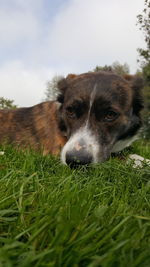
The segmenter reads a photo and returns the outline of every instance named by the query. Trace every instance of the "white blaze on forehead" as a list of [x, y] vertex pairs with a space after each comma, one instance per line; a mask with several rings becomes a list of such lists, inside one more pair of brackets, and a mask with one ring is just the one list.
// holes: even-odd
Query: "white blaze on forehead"
[[[96, 138], [89, 129], [88, 129], [86, 125], [85, 127], [81, 128], [74, 134], [73, 134], [65, 145], [62, 151], [61, 156], [61, 160], [65, 165], [66, 163], [66, 155], [67, 151], [68, 153], [74, 150], [78, 150], [77, 151], [81, 149], [80, 147], [80, 143], [81, 143], [82, 148], [84, 148], [86, 152], [88, 153], [93, 157], [93, 161], [94, 163], [98, 162], [98, 158], [99, 146], [98, 142], [96, 139]], [[84, 145], [82, 147], [82, 144], [84, 141]]]
[[94, 87], [92, 92], [91, 93], [90, 98], [90, 102], [88, 114], [86, 124], [85, 128], [86, 127], [88, 126], [91, 109], [95, 98], [96, 93], [97, 83], [96, 83]]

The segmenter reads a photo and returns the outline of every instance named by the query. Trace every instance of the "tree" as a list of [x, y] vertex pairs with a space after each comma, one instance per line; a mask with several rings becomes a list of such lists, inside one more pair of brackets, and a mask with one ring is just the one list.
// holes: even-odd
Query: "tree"
[[139, 24], [139, 29], [143, 32], [144, 36], [145, 44], [146, 42], [146, 47], [145, 49], [141, 48], [138, 48], [139, 56], [138, 62], [140, 62], [143, 72], [144, 77], [146, 81], [146, 82], [150, 84], [150, 0], [145, 0], [144, 2], [144, 6], [145, 6], [142, 14], [139, 14], [137, 17], [138, 21], [137, 24]]
[[143, 133], [144, 137], [149, 138], [150, 138], [150, 0], [144, 0], [144, 8], [142, 14], [139, 14], [137, 17], [138, 20], [137, 25], [139, 25], [139, 29], [143, 32], [145, 41], [146, 47], [145, 49], [141, 48], [138, 48], [139, 56], [138, 63], [139, 61], [142, 71], [145, 82], [145, 84], [143, 92], [145, 100], [145, 108], [143, 113], [144, 125], [144, 129]]
[[112, 67], [108, 65], [103, 66], [105, 67], [100, 66], [96, 66], [94, 70], [94, 72], [103, 71], [110, 71], [111, 72], [112, 71]]
[[129, 65], [127, 63], [121, 64], [117, 61], [112, 64], [112, 68], [113, 72], [114, 72], [119, 75], [123, 75], [131, 73], [130, 72]]
[[6, 98], [0, 97], [0, 109], [14, 109], [18, 107], [12, 103], [14, 103], [14, 100], [4, 99]]
[[47, 87], [45, 92], [46, 98], [45, 96], [44, 100], [49, 101], [56, 100], [57, 96], [58, 96], [59, 92], [57, 85], [58, 81], [62, 79], [63, 77], [59, 75], [56, 75], [52, 78], [53, 79], [47, 82]]
[[95, 72], [100, 71], [104, 71], [113, 72], [117, 74], [122, 75], [129, 74], [130, 70], [129, 71], [129, 67], [127, 63], [122, 64], [124, 65], [121, 64], [117, 61], [115, 62], [110, 66], [108, 65], [103, 66], [105, 67], [100, 66], [96, 66], [96, 68], [94, 70]]

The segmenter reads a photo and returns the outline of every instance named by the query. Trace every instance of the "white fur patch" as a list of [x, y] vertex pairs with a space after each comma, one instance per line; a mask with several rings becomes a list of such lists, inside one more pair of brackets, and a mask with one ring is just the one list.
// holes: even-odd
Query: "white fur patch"
[[94, 100], [96, 93], [97, 84], [95, 84], [95, 85], [92, 92], [91, 91], [90, 100], [90, 104], [87, 118], [86, 122], [86, 126], [84, 127], [88, 127], [89, 119], [91, 111], [91, 110]]
[[61, 160], [65, 165], [66, 163], [66, 153], [75, 149], [76, 150], [82, 140], [84, 141], [85, 145], [86, 151], [90, 153], [93, 158], [93, 162], [96, 163], [98, 162], [98, 159], [99, 145], [95, 137], [87, 126], [86, 126], [82, 128], [81, 128], [74, 134], [73, 134], [63, 148], [61, 154]]
[[136, 135], [132, 137], [124, 140], [120, 140], [117, 142], [115, 144], [112, 149], [112, 153], [115, 153], [121, 151], [125, 148], [131, 145], [132, 143], [133, 142], [138, 139], [138, 136]]
[[57, 101], [56, 100], [56, 106], [58, 110], [62, 104]]

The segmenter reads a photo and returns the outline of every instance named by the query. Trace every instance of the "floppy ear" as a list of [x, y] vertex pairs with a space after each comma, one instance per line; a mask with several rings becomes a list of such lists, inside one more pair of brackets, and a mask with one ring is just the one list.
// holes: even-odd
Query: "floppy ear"
[[57, 95], [57, 100], [59, 103], [63, 103], [64, 101], [64, 95], [65, 91], [67, 88], [67, 82], [65, 78], [62, 78], [62, 79], [58, 81], [57, 85], [59, 92], [58, 97]]
[[144, 85], [144, 81], [143, 81], [142, 77], [141, 77], [137, 75], [125, 75], [124, 78], [129, 82], [131, 87], [133, 91], [133, 112], [135, 115], [139, 115], [139, 113], [144, 107], [144, 105], [142, 93], [142, 89]]
[[74, 79], [74, 78], [78, 76], [74, 74], [67, 74], [69, 75], [65, 78], [62, 78], [62, 79], [58, 81], [57, 86], [60, 92], [60, 93], [57, 98], [57, 101], [61, 103], [65, 102], [64, 101], [64, 96], [65, 92], [69, 85], [68, 85], [70, 80]]
[[70, 80], [76, 78], [78, 76], [75, 74], [68, 74], [67, 78], [65, 79]]

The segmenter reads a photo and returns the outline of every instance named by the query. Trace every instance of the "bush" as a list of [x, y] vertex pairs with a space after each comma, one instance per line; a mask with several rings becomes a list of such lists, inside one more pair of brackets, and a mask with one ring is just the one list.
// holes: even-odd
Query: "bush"
[[4, 97], [0, 97], [0, 109], [14, 109], [18, 107], [15, 105], [14, 104], [14, 100], [5, 99]]

